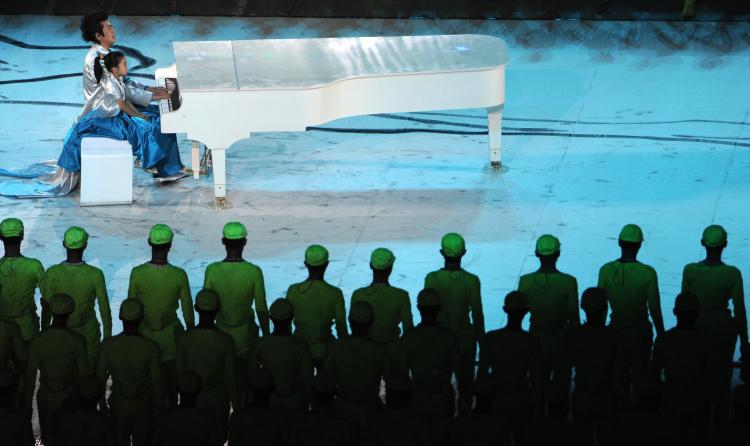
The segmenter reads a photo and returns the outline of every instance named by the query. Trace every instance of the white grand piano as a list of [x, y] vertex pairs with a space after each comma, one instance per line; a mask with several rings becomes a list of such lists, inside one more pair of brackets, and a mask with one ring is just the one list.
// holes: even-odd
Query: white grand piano
[[484, 35], [437, 35], [429, 36], [371, 37], [173, 42], [175, 62], [172, 66], [156, 70], [157, 84], [168, 87], [170, 98], [161, 101], [161, 128], [164, 133], [185, 133], [192, 142], [192, 165], [196, 179], [199, 171], [199, 151], [201, 142], [211, 151], [216, 203], [223, 206], [226, 195], [226, 148], [256, 132], [305, 131], [308, 126], [314, 126], [347, 116], [454, 109], [487, 108], [490, 162], [495, 167], [501, 166], [501, 123], [504, 100], [505, 65], [508, 59], [505, 43], [501, 39]]

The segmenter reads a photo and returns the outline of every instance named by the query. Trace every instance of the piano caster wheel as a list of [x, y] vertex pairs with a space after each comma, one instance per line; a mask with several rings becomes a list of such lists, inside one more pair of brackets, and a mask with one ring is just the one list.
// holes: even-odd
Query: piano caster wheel
[[222, 209], [226, 207], [227, 203], [227, 202], [225, 197], [216, 197], [215, 200], [215, 207], [218, 209]]
[[497, 170], [501, 169], [502, 165], [503, 164], [499, 161], [492, 161], [491, 164], [492, 169]]

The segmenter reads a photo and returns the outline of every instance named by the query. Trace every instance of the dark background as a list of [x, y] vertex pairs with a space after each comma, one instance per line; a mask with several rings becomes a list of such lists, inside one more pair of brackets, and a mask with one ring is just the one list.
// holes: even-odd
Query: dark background
[[[545, 19], [681, 20], [682, 0], [611, 0], [604, 2], [597, 0], [521, 0], [517, 1], [497, 0], [123, 0], [0, 0], [0, 14], [35, 14], [80, 15], [100, 8], [114, 15], [169, 15], [224, 16], [337, 17], [388, 18], [456, 18]], [[695, 20], [708, 21], [750, 21], [750, 0], [697, 0]]]

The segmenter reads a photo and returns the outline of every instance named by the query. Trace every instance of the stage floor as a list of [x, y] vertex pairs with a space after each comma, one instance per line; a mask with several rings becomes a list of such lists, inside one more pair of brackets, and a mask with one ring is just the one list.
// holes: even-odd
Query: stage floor
[[[332, 252], [328, 280], [342, 288], [346, 296], [370, 281], [369, 254], [378, 245], [392, 248], [397, 257], [392, 283], [416, 295], [426, 273], [440, 267], [439, 239], [447, 231], [464, 233], [469, 245], [464, 267], [480, 276], [488, 330], [503, 324], [502, 297], [516, 286], [520, 274], [535, 270], [534, 243], [539, 234], [553, 233], [563, 241], [559, 269], [577, 276], [581, 290], [596, 284], [598, 266], [619, 256], [616, 237], [623, 224], [637, 222], [646, 231], [641, 260], [658, 269], [666, 325], [674, 326], [671, 308], [679, 289], [683, 265], [702, 258], [701, 230], [710, 223], [724, 224], [730, 234], [726, 260], [750, 276], [750, 82], [750, 35], [744, 23], [475, 21], [113, 17], [120, 44], [135, 48], [156, 63], [138, 72], [152, 74], [155, 68], [172, 64], [171, 40], [190, 40], [460, 33], [485, 33], [504, 38], [509, 48], [503, 146], [505, 167], [499, 172], [489, 169], [484, 111], [469, 110], [346, 118], [325, 125], [332, 129], [358, 129], [350, 134], [331, 131], [257, 134], [228, 149], [228, 209], [215, 210], [211, 177], [159, 187], [144, 171], [135, 172], [135, 204], [129, 206], [79, 208], [77, 194], [57, 199], [23, 200], [0, 198], [2, 217], [18, 216], [26, 222], [26, 253], [50, 265], [63, 259], [62, 234], [69, 225], [83, 225], [91, 234], [86, 260], [104, 270], [114, 313], [126, 295], [130, 269], [150, 258], [146, 238], [150, 224], [167, 223], [177, 231], [171, 261], [188, 271], [194, 293], [200, 289], [206, 264], [222, 258], [221, 226], [230, 219], [244, 222], [250, 231], [246, 257], [264, 268], [269, 301], [283, 296], [289, 284], [304, 279], [303, 250], [309, 243], [323, 243]], [[79, 36], [76, 17], [0, 16], [0, 168], [14, 168], [57, 157], [64, 136], [81, 109], [81, 79], [73, 76], [27, 83], [10, 81], [80, 72], [85, 50]], [[181, 138], [182, 161], [189, 162], [189, 143]]]

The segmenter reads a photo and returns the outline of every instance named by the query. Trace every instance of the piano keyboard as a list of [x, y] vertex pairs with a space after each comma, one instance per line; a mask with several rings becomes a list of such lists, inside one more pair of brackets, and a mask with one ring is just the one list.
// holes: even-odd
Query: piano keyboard
[[181, 100], [179, 86], [178, 82], [176, 78], [165, 78], [162, 87], [166, 88], [169, 95], [167, 99], [160, 100], [160, 108], [162, 113], [165, 113], [175, 111], [179, 109], [181, 105]]

